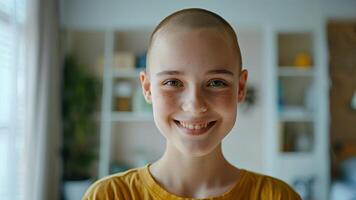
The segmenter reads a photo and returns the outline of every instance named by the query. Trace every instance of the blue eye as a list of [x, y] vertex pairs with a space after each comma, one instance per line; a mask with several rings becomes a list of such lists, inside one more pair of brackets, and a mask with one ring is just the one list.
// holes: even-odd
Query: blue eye
[[212, 80], [208, 82], [208, 87], [225, 87], [228, 85], [224, 82], [226, 81], [218, 80]]
[[167, 80], [163, 82], [163, 85], [167, 86], [178, 87], [182, 87], [183, 85], [183, 83], [181, 81], [177, 80]]

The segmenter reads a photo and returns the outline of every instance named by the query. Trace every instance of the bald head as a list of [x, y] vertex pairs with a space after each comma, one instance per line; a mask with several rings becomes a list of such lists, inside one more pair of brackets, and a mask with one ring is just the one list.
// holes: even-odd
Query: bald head
[[236, 34], [234, 30], [227, 21], [218, 15], [210, 11], [202, 9], [196, 8], [191, 8], [189, 9], [184, 9], [176, 12], [168, 16], [160, 22], [153, 32], [150, 39], [147, 58], [147, 67], [150, 67], [150, 55], [155, 42], [157, 40], [161, 37], [163, 37], [168, 34], [181, 30], [211, 29], [220, 34], [228, 41], [229, 45], [236, 55], [238, 61], [239, 69], [241, 69], [242, 61], [240, 49], [238, 43]]

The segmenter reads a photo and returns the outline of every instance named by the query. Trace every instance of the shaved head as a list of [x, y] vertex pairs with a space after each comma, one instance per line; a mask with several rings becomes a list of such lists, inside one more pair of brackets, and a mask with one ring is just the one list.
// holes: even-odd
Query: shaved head
[[168, 16], [160, 22], [153, 32], [150, 39], [149, 46], [147, 54], [147, 67], [150, 68], [150, 55], [155, 42], [159, 38], [171, 33], [181, 30], [209, 29], [213, 30], [222, 35], [228, 42], [232, 50], [236, 53], [236, 57], [238, 60], [239, 70], [241, 70], [242, 62], [241, 54], [240, 49], [238, 43], [236, 34], [234, 30], [228, 22], [218, 15], [210, 11], [198, 8], [192, 8], [188, 9], [184, 9], [176, 12]]

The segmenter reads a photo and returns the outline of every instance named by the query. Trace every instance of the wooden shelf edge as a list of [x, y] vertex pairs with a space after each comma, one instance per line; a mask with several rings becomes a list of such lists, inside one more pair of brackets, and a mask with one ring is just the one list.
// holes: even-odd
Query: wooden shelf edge
[[139, 75], [141, 71], [142, 71], [144, 70], [140, 68], [140, 69], [125, 70], [113, 69], [112, 70], [113, 78], [139, 78]]
[[284, 67], [279, 66], [278, 69], [278, 76], [293, 76], [312, 77], [314, 74], [314, 70], [312, 66], [304, 69], [303, 68], [299, 68], [292, 66], [282, 66]]
[[116, 112], [112, 112], [111, 117], [111, 121], [116, 122], [127, 122], [144, 121], [153, 121], [153, 116], [151, 112], [120, 112], [114, 111]]

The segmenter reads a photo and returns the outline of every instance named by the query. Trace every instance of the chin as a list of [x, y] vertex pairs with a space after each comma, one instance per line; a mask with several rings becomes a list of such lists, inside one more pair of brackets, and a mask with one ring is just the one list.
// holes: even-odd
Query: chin
[[191, 145], [190, 147], [186, 145], [183, 144], [182, 146], [178, 147], [178, 150], [185, 155], [191, 157], [203, 157], [208, 155], [218, 148], [219, 147], [218, 143], [217, 145], [210, 145], [202, 146], [195, 144], [197, 145]]

